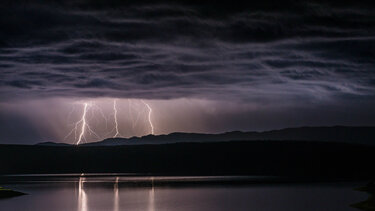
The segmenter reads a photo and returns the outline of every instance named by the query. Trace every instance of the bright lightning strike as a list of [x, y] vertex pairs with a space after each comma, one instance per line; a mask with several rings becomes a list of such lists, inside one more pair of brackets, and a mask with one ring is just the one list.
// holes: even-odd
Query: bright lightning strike
[[86, 123], [86, 118], [87, 108], [88, 104], [86, 103], [84, 103], [84, 110], [83, 115], [80, 121], [76, 123], [76, 125], [80, 122], [82, 122], [81, 132], [79, 136], [78, 140], [76, 144], [77, 146], [82, 140], [82, 138], [85, 133]]
[[118, 127], [117, 112], [117, 100], [115, 99], [113, 104], [114, 116], [115, 126], [116, 134], [112, 137], [115, 138], [119, 135], [120, 135]]
[[152, 108], [148, 105], [150, 104], [148, 104], [142, 100], [142, 102], [148, 109], [148, 119], [151, 129], [151, 134], [154, 135], [154, 128], [153, 124], [151, 120]]
[[[116, 138], [122, 136], [120, 132], [120, 126], [119, 121], [121, 116], [119, 116], [119, 99], [114, 99], [111, 107], [109, 107], [113, 112], [111, 112], [110, 117], [113, 118], [114, 123], [111, 131], [108, 131], [108, 120], [106, 116], [106, 110], [102, 110], [102, 108], [92, 102], [83, 102], [78, 105], [83, 106], [79, 115], [79, 119], [71, 124], [73, 128], [71, 130], [64, 138], [64, 140], [70, 137], [74, 136], [74, 143], [77, 145], [82, 144], [82, 142], [87, 142], [89, 137], [93, 138], [94, 136], [96, 140], [102, 140], [104, 136], [105, 138], [111, 137]], [[151, 106], [143, 100], [138, 100], [139, 103], [143, 104], [143, 106], [134, 106], [132, 101], [128, 99], [129, 113], [129, 120], [132, 124], [130, 125], [133, 131], [137, 124], [140, 116], [145, 114], [150, 128], [150, 134], [155, 135], [154, 126], [152, 119], [153, 110]], [[101, 133], [106, 133], [102, 136], [100, 136], [92, 130], [91, 126], [93, 126]], [[73, 109], [68, 116], [68, 121], [74, 110], [74, 106]], [[101, 126], [105, 123], [105, 127]], [[95, 125], [91, 125], [92, 122]], [[100, 128], [98, 129], [98, 124]]]
[[[74, 124], [74, 127], [68, 134], [64, 139], [64, 140], [68, 137], [74, 132], [75, 136], [76, 143], [75, 144], [77, 145], [81, 143], [84, 139], [86, 142], [85, 134], [88, 132], [91, 136], [92, 134], [95, 136], [100, 139], [101, 137], [99, 136], [92, 130], [87, 121], [87, 113], [89, 109], [90, 105], [89, 103], [83, 103], [83, 111], [81, 119]], [[77, 139], [77, 134], [79, 126], [81, 127], [80, 132]]]

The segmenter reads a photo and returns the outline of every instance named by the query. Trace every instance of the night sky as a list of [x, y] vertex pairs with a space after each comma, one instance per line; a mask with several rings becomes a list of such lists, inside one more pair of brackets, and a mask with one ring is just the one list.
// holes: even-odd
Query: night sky
[[341, 3], [304, 1], [285, 1], [275, 5], [266, 1], [262, 4], [243, 3], [236, 5], [236, 1], [217, 4], [208, 1], [198, 4], [182, 2], [162, 2], [124, 3], [120, 1], [71, 1], [44, 3], [40, 1], [15, 1], [0, 4], [0, 143], [35, 143], [45, 141], [75, 143], [74, 135], [66, 137], [81, 117], [84, 103], [89, 102], [91, 106], [87, 117], [91, 128], [96, 134], [87, 134], [86, 141], [96, 141], [113, 136], [114, 118], [113, 102], [117, 98], [119, 129], [122, 137], [140, 136], [150, 134], [146, 102], [152, 109], [152, 121], [156, 134], [164, 134], [176, 131], [214, 133], [237, 130], [248, 131], [262, 131], [289, 127], [342, 125], [363, 126], [375, 126], [375, 7], [359, 1]]

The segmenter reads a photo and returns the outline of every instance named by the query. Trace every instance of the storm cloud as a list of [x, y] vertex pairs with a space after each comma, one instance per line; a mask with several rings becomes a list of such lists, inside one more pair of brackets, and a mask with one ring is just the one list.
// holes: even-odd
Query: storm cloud
[[206, 7], [156, 4], [110, 8], [95, 8], [83, 9], [76, 7], [41, 5], [12, 5], [2, 8], [0, 20], [2, 25], [0, 57], [0, 71], [1, 101], [6, 100], [15, 96], [34, 97], [66, 96], [71, 97], [130, 97], [159, 99], [187, 97], [210, 98], [228, 98], [232, 100], [271, 100], [286, 99], [321, 100], [343, 96], [373, 96], [375, 85], [374, 61], [375, 55], [375, 14], [371, 8], [337, 7], [321, 4], [306, 3], [295, 5], [295, 9], [280, 10], [254, 9], [250, 8], [217, 14], [210, 13]]
[[[301, 2], [290, 1], [286, 4], [279, 3], [277, 7], [247, 4], [243, 7], [227, 7], [221, 5], [166, 3], [154, 3], [148, 2], [123, 4], [118, 1], [74, 1], [42, 3], [8, 3], [0, 6], [0, 99], [2, 111], [6, 113], [7, 103], [54, 98], [78, 99], [87, 98], [123, 98], [157, 100], [200, 99], [217, 108], [214, 116], [209, 112], [195, 112], [206, 117], [198, 118], [206, 127], [197, 128], [188, 126], [172, 128], [167, 123], [160, 133], [174, 132], [174, 130], [219, 132], [238, 129], [248, 130], [252, 129], [261, 130], [290, 126], [340, 124], [355, 125], [374, 125], [375, 87], [375, 7], [357, 4], [336, 4], [307, 1]], [[13, 119], [4, 114], [4, 122]], [[216, 121], [219, 112], [221, 120]], [[194, 113], [193, 105], [189, 112]]]

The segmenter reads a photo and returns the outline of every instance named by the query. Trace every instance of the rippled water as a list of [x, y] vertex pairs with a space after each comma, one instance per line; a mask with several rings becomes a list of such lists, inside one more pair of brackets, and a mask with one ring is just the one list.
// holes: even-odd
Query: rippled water
[[[348, 182], [344, 183], [312, 183], [308, 184], [296, 183], [272, 183], [262, 182], [257, 178], [235, 177], [146, 177], [111, 175], [72, 175], [58, 176], [32, 176], [14, 177], [1, 181], [1, 185], [10, 188], [27, 193], [29, 195], [0, 200], [0, 210], [22, 210], [37, 211], [52, 210], [56, 211], [63, 210], [75, 210], [79, 211], [94, 210], [111, 210], [115, 211], [124, 210], [146, 210], [150, 211], [159, 210], [177, 210], [181, 211], [190, 210], [255, 210], [259, 211], [268, 210], [328, 210], [355, 210], [348, 205], [367, 199], [367, 194], [352, 190], [354, 188], [363, 185], [363, 183]], [[247, 181], [242, 184], [238, 181]]]

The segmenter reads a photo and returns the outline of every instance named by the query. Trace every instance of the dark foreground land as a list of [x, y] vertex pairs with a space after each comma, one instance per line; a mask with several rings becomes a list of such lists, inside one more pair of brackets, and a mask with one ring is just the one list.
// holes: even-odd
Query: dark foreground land
[[361, 210], [370, 211], [374, 211], [375, 209], [375, 183], [370, 183], [366, 185], [368, 186], [361, 187], [356, 189], [356, 190], [366, 192], [370, 195], [367, 200], [357, 203], [350, 205], [353, 207], [357, 208]]
[[104, 146], [51, 146], [29, 145], [0, 145], [0, 174], [51, 173], [104, 173], [108, 172], [131, 173], [150, 175], [251, 175], [320, 178], [365, 179], [375, 179], [375, 172], [373, 166], [375, 159], [375, 146], [322, 142], [284, 141], [230, 141], [232, 142], [196, 143], [185, 143], [150, 145]]
[[2, 198], [6, 198], [18, 196], [25, 195], [24, 193], [16, 191], [10, 190], [12, 189], [8, 189], [1, 187], [0, 188], [0, 199]]

